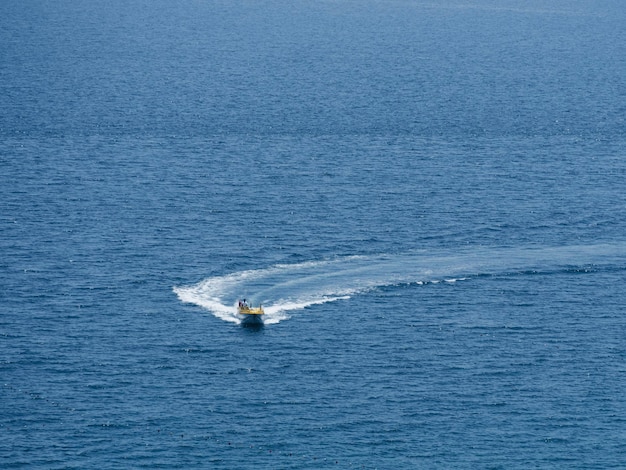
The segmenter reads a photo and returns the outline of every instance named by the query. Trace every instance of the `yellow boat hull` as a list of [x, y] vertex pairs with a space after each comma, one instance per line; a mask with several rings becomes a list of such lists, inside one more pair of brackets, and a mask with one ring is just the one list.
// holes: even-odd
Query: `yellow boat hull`
[[263, 307], [253, 308], [245, 306], [238, 306], [238, 312], [242, 317], [242, 325], [247, 326], [259, 326], [263, 325], [263, 320], [264, 310], [261, 308]]
[[244, 307], [239, 307], [238, 309], [238, 313], [244, 315], [262, 315], [264, 314], [264, 310], [260, 307], [256, 308]]

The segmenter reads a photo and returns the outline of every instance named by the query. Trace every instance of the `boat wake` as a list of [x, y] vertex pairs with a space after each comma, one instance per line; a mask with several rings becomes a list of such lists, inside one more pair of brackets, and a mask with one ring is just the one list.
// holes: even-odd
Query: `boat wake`
[[194, 285], [174, 287], [174, 291], [181, 301], [201, 306], [222, 320], [235, 323], [242, 323], [236, 308], [237, 300], [243, 297], [252, 305], [262, 304], [265, 311], [265, 324], [273, 324], [289, 318], [290, 312], [303, 309], [318, 304], [347, 299], [354, 295], [385, 286], [447, 282], [453, 282], [483, 275], [500, 275], [524, 272], [543, 272], [564, 269], [582, 269], [591, 267], [616, 266], [623, 269], [626, 262], [626, 243], [566, 246], [558, 247], [470, 248], [452, 251], [413, 251], [399, 255], [382, 255], [354, 256], [328, 260], [278, 265], [262, 269], [242, 271], [222, 276], [210, 277]]

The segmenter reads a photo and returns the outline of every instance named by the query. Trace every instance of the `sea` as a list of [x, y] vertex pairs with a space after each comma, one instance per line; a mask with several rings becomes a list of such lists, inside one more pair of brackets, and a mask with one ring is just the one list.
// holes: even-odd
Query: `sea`
[[[5, 0], [0, 3], [0, 468], [8, 469], [626, 469], [626, 6], [621, 0], [107, 0]], [[263, 326], [243, 326], [235, 305], [242, 299], [265, 309]]]

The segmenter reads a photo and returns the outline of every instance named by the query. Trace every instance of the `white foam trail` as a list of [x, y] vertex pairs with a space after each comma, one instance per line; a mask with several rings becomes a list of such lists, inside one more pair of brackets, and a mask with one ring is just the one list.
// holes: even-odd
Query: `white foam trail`
[[203, 293], [204, 289], [198, 289], [197, 286], [192, 286], [188, 287], [174, 287], [174, 291], [178, 296], [181, 301], [188, 303], [192, 303], [202, 307], [212, 312], [217, 317], [225, 321], [231, 322], [239, 324], [241, 321], [237, 316], [235, 307], [230, 307], [222, 303], [219, 299], [206, 296]]
[[289, 318], [289, 313], [315, 305], [347, 299], [351, 296], [374, 288], [404, 284], [453, 283], [484, 274], [493, 275], [521, 272], [545, 271], [575, 267], [613, 265], [623, 268], [626, 263], [626, 243], [607, 244], [549, 247], [477, 248], [431, 252], [415, 251], [397, 255], [354, 256], [331, 260], [309, 262], [289, 265], [282, 264], [262, 269], [243, 271], [222, 276], [211, 277], [191, 286], [174, 287], [174, 291], [182, 301], [199, 305], [224, 321], [240, 323], [240, 319], [236, 312], [236, 299], [245, 298], [253, 305], [262, 304], [266, 313], [265, 324], [273, 324]]
[[327, 297], [317, 300], [313, 300], [301, 302], [291, 301], [280, 301], [270, 306], [264, 308], [266, 315], [265, 324], [273, 324], [289, 318], [287, 312], [295, 310], [301, 310], [311, 306], [339, 300], [347, 300], [350, 296], [342, 296], [338, 297]]

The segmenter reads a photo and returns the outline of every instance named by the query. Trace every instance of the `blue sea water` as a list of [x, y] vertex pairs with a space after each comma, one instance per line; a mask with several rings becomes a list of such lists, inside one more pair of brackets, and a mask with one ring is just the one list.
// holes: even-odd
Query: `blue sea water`
[[[626, 8], [618, 1], [409, 0], [235, 1], [207, 0], [110, 2], [9, 0], [0, 3], [0, 467], [45, 469], [190, 468], [382, 468], [624, 468], [626, 464], [626, 93]], [[265, 306], [267, 319], [263, 328], [243, 328], [234, 310], [242, 296]]]

